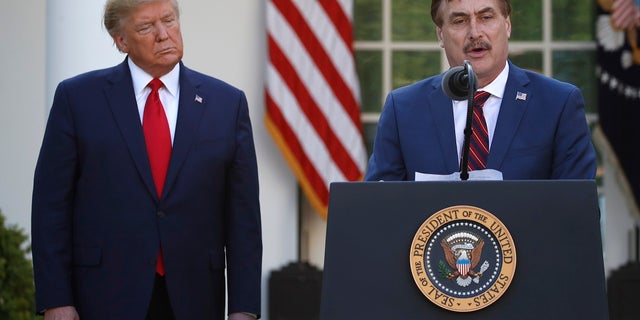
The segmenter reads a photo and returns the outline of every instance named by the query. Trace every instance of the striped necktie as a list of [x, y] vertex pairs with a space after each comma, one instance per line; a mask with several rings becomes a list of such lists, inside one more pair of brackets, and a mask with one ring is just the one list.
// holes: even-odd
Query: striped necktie
[[469, 160], [469, 171], [485, 169], [486, 167], [489, 150], [489, 139], [487, 127], [483, 112], [483, 106], [491, 94], [485, 91], [477, 91], [474, 97], [474, 102], [472, 126], [472, 133], [470, 145]]

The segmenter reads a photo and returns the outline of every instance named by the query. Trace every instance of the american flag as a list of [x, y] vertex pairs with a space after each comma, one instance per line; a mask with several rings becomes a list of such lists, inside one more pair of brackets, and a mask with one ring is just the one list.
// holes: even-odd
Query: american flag
[[366, 151], [363, 139], [359, 107], [359, 87], [353, 51], [352, 16], [353, 0], [268, 0], [267, 5], [267, 35], [269, 59], [266, 75], [266, 127], [291, 167], [308, 199], [321, 216], [326, 217], [329, 195], [330, 182], [362, 180], [366, 166]]

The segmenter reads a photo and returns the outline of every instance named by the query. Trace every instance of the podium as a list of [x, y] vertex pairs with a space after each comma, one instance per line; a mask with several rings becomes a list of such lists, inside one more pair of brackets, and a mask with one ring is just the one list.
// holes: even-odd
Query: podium
[[[468, 181], [446, 182], [347, 182], [331, 183], [321, 301], [321, 320], [358, 319], [553, 319], [608, 319], [605, 276], [603, 264], [599, 209], [595, 182], [587, 180], [547, 180], [543, 181]], [[427, 299], [414, 281], [409, 258], [413, 239], [421, 225], [433, 214], [445, 208], [460, 205], [477, 207], [492, 213], [508, 228], [517, 249], [517, 266], [509, 287], [499, 299], [482, 309], [470, 312], [454, 312], [441, 307]]]

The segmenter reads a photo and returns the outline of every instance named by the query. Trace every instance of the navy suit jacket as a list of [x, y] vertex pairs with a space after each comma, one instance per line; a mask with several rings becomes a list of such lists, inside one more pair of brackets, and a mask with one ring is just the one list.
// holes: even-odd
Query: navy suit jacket
[[[510, 62], [509, 74], [487, 162], [487, 168], [502, 171], [504, 180], [553, 179], [594, 179], [597, 165], [595, 152], [590, 139], [590, 132], [586, 121], [583, 96], [577, 87], [517, 67]], [[394, 90], [388, 95], [380, 117], [372, 155], [369, 162], [365, 180], [414, 180], [416, 172], [434, 174], [449, 174], [460, 171], [456, 145], [452, 101], [443, 92], [441, 83], [443, 74]], [[526, 99], [516, 99], [518, 93], [526, 93]]]
[[149, 304], [155, 277], [155, 263], [160, 245], [163, 250], [167, 286], [176, 319], [225, 319], [225, 266], [228, 284], [228, 312], [246, 311], [259, 314], [262, 248], [256, 157], [246, 98], [243, 92], [221, 81], [188, 69], [180, 62], [180, 85], [179, 108], [172, 152], [162, 199], [157, 198], [127, 60], [117, 66], [80, 75], [60, 83], [56, 91], [35, 173], [32, 214], [33, 258], [38, 310], [69, 305], [76, 306], [81, 319], [144, 319]]

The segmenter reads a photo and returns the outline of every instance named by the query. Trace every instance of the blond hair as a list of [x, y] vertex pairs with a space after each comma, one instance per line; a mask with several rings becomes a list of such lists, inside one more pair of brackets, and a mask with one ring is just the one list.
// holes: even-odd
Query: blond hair
[[123, 25], [123, 21], [137, 8], [144, 4], [155, 2], [161, 2], [170, 1], [174, 8], [177, 17], [179, 18], [179, 6], [176, 0], [107, 0], [104, 10], [103, 23], [108, 33], [113, 37], [120, 32]]

